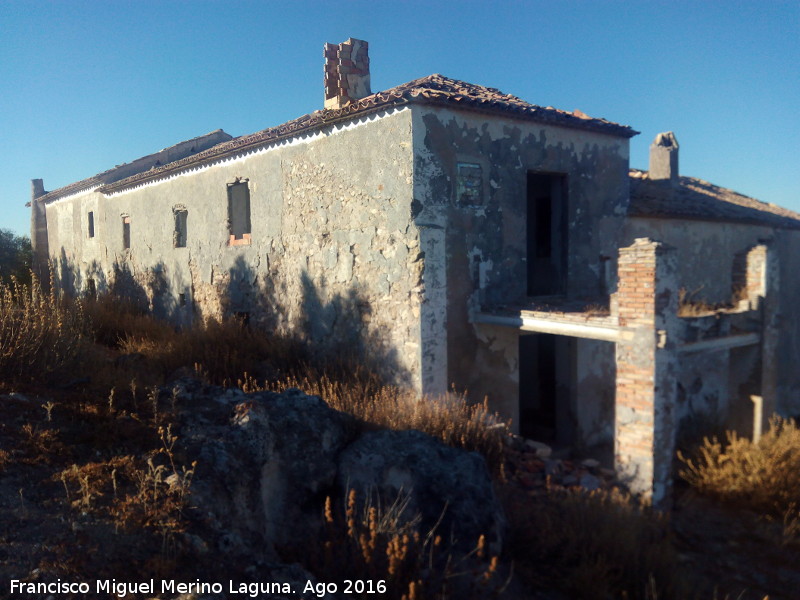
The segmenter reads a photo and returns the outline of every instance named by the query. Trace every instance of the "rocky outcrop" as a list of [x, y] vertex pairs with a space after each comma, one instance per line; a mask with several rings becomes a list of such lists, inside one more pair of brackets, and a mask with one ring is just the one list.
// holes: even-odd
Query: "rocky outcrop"
[[497, 554], [500, 549], [503, 525], [501, 508], [495, 496], [484, 458], [478, 454], [449, 447], [432, 437], [421, 432], [413, 431], [377, 431], [363, 434], [343, 451], [339, 460], [338, 483], [340, 492], [345, 495], [351, 489], [356, 489], [360, 503], [368, 502], [382, 506], [389, 506], [399, 497], [407, 499], [406, 518], [419, 515], [423, 534], [435, 528], [437, 534], [466, 550], [473, 548], [481, 535], [485, 535], [491, 551]]
[[477, 453], [454, 449], [419, 431], [367, 431], [350, 416], [332, 409], [321, 399], [292, 388], [282, 393], [260, 392], [246, 394], [239, 390], [205, 386], [190, 378], [183, 378], [163, 391], [173, 398], [182, 415], [179, 436], [186, 459], [198, 460], [191, 490], [194, 517], [209, 530], [209, 543], [225, 553], [257, 553], [270, 560], [276, 557], [275, 549], [299, 539], [318, 539], [326, 496], [343, 504], [351, 488], [357, 491], [359, 502], [388, 507], [400, 496], [408, 500], [402, 520], [419, 522], [420, 533], [425, 534], [437, 525], [436, 533], [466, 549], [473, 548], [480, 535], [485, 535], [491, 551], [499, 553], [502, 536], [503, 518], [484, 459]]

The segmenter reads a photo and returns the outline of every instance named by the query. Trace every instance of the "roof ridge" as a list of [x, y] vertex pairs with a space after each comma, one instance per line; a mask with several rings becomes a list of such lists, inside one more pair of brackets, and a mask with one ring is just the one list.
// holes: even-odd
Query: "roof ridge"
[[588, 117], [580, 111], [571, 112], [531, 104], [514, 95], [504, 93], [500, 90], [447, 77], [438, 72], [367, 96], [338, 108], [321, 109], [276, 126], [227, 140], [204, 150], [165, 164], [155, 165], [151, 168], [113, 181], [103, 181], [101, 176], [119, 167], [48, 193], [37, 200], [52, 201], [82, 187], [78, 185], [100, 179], [100, 192], [108, 193], [208, 163], [326, 126], [410, 103], [420, 103], [444, 106], [532, 121], [558, 126], [588, 130], [629, 138], [639, 133], [630, 127], [602, 119]]

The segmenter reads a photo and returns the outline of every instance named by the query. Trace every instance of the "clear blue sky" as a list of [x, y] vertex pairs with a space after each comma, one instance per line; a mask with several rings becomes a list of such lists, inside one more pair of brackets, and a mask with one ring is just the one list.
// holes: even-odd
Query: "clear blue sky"
[[681, 143], [681, 171], [800, 212], [800, 0], [745, 2], [537, 2], [424, 2], [337, 0], [326, 2], [177, 2], [161, 1], [43, 2], [0, 0], [0, 227], [29, 232], [30, 178], [41, 178], [49, 191], [186, 139], [220, 128], [238, 136], [279, 124], [322, 107], [322, 45], [354, 37], [369, 40], [373, 92], [436, 72], [503, 90], [536, 104], [574, 110], [626, 124], [643, 133], [631, 141], [631, 167], [647, 168], [648, 145], [659, 131], [674, 130]]

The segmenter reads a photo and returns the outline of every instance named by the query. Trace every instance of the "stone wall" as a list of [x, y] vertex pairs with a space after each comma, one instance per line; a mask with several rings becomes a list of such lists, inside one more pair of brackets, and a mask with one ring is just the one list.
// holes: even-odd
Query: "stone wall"
[[[238, 157], [104, 197], [93, 191], [47, 205], [51, 257], [62, 265], [63, 281], [81, 291], [92, 277], [99, 291], [124, 284], [161, 315], [183, 323], [195, 318], [247, 313], [251, 321], [300, 335], [324, 347], [354, 350], [368, 356], [400, 381], [420, 387], [420, 314], [425, 263], [417, 230], [411, 222], [412, 176], [411, 111], [400, 110], [325, 129]], [[227, 186], [245, 181], [249, 189], [251, 234], [230, 244]], [[186, 210], [186, 247], [175, 247], [175, 210]], [[123, 249], [123, 214], [130, 218], [131, 248]], [[95, 238], [87, 237], [87, 212], [94, 212]]]

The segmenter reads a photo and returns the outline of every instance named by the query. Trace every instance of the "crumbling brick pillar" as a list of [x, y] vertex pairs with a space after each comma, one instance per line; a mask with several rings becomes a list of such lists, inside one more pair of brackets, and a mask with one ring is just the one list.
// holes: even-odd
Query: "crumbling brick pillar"
[[620, 249], [618, 268], [618, 284], [617, 295], [620, 336], [616, 349], [615, 466], [619, 477], [628, 484], [631, 490], [650, 500], [657, 508], [667, 508], [670, 499], [673, 457], [677, 424], [675, 403], [676, 391], [678, 327], [677, 304], [676, 258], [674, 249], [646, 238], [639, 238], [629, 247]]
[[370, 95], [370, 79], [368, 45], [366, 41], [350, 38], [339, 45], [326, 43], [324, 47], [325, 66], [324, 71], [325, 108], [341, 108], [349, 103]]
[[759, 244], [734, 255], [732, 278], [732, 293], [735, 299], [742, 300], [747, 300], [751, 309], [755, 309], [759, 306], [759, 302], [766, 294], [767, 245]]

